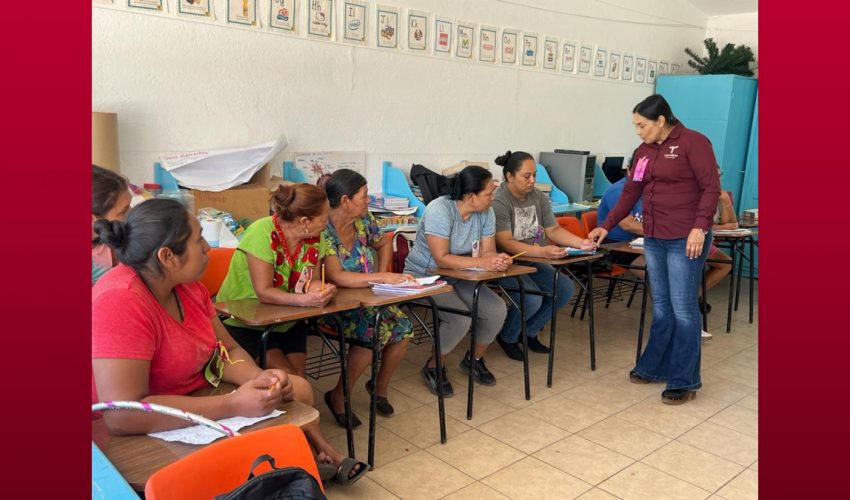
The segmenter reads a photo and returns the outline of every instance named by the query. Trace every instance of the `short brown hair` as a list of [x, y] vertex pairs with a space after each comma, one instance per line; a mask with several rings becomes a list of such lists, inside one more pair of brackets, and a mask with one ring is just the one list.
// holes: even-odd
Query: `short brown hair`
[[313, 218], [321, 214], [328, 199], [324, 190], [317, 186], [304, 183], [289, 185], [280, 185], [272, 196], [272, 202], [276, 214], [281, 220], [290, 221], [303, 217]]

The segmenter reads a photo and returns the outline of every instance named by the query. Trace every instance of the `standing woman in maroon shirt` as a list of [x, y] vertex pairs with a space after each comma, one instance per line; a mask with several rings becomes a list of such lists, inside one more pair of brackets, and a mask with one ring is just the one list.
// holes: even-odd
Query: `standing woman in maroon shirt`
[[719, 176], [711, 143], [704, 135], [684, 127], [674, 116], [668, 103], [661, 95], [655, 94], [640, 102], [633, 110], [633, 122], [643, 143], [634, 151], [631, 173], [617, 204], [602, 224], [588, 234], [591, 241], [602, 241], [610, 229], [626, 216], [643, 195], [645, 250], [649, 280], [653, 299], [653, 316], [648, 344], [635, 367], [630, 373], [632, 383], [667, 382], [661, 400], [668, 404], [681, 404], [693, 397], [702, 384], [700, 377], [701, 319], [698, 304], [698, 288], [712, 237], [711, 230], [720, 190]]

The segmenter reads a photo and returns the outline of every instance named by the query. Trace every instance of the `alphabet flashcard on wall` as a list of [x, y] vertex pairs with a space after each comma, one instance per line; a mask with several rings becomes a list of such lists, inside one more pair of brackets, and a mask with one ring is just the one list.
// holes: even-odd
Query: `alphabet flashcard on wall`
[[523, 41], [522, 64], [524, 66], [537, 66], [538, 36], [533, 33], [523, 33]]
[[359, 0], [345, 0], [343, 4], [343, 40], [365, 44], [367, 40], [366, 38], [367, 14], [367, 5], [365, 1]]
[[561, 67], [562, 71], [568, 72], [572, 73], [575, 72], [576, 62], [576, 44], [572, 42], [564, 42], [562, 46], [562, 58]]
[[673, 74], [677, 74], [679, 73], [680, 65], [676, 63], [671, 63], [670, 68], [670, 73]]
[[144, 9], [149, 10], [163, 11], [163, 0], [128, 0], [127, 3], [128, 7]]
[[407, 31], [408, 49], [419, 51], [427, 51], [428, 47], [428, 36], [429, 14], [425, 12], [414, 10], [408, 10], [408, 27]]
[[503, 29], [501, 39], [502, 43], [501, 58], [501, 62], [505, 64], [516, 64], [517, 58], [518, 32], [515, 30], [511, 30]]
[[632, 79], [633, 71], [633, 56], [629, 55], [623, 55], [622, 78], [624, 80], [629, 81]]
[[494, 27], [482, 25], [479, 31], [479, 60], [483, 62], [496, 62], [496, 43], [498, 35], [498, 30]]
[[657, 61], [652, 61], [648, 61], [647, 83], [651, 84], [655, 83], [656, 76], [657, 70]]
[[378, 33], [377, 37], [379, 47], [390, 48], [398, 48], [398, 43], [399, 13], [397, 8], [378, 5], [377, 10], [377, 27]]
[[227, 21], [228, 23], [252, 26], [257, 25], [257, 17], [256, 0], [228, 0], [227, 13]]
[[552, 70], [556, 69], [557, 63], [557, 53], [559, 41], [556, 38], [544, 37], [543, 54], [543, 68]]
[[211, 17], [210, 0], [178, 0], [178, 14], [205, 17]]
[[269, 25], [272, 28], [283, 31], [293, 33], [296, 31], [297, 21], [297, 0], [271, 0], [270, 8]]
[[441, 18], [435, 17], [435, 53], [438, 54], [449, 55], [451, 51], [453, 35], [453, 22], [446, 18]]
[[637, 57], [635, 64], [635, 70], [634, 81], [638, 83], [643, 83], [645, 79], [646, 73], [646, 59], [644, 58]]
[[660, 60], [659, 65], [658, 74], [660, 75], [669, 73], [668, 68], [668, 63]]
[[609, 60], [608, 69], [608, 77], [612, 79], [618, 79], [621, 68], [620, 63], [621, 54], [617, 51], [611, 51]]
[[590, 74], [591, 70], [592, 58], [592, 47], [589, 45], [582, 45], [580, 49], [579, 69], [579, 73]]
[[471, 58], [473, 52], [474, 30], [474, 24], [458, 21], [457, 32], [457, 37], [456, 56], [463, 58]]
[[333, 29], [332, 14], [333, 0], [308, 0], [309, 4], [307, 25], [308, 27], [308, 34], [317, 37], [328, 39], [332, 38]]
[[597, 48], [594, 63], [594, 76], [600, 77], [604, 77], [606, 75], [607, 65], [607, 49]]

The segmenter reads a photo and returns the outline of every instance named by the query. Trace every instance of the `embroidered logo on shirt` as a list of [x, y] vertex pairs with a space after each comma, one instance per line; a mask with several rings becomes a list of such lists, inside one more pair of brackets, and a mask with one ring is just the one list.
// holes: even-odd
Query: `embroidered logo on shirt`
[[664, 155], [664, 157], [670, 159], [674, 159], [678, 157], [678, 154], [675, 153], [675, 151], [679, 146], [677, 145], [675, 146], [669, 146], [670, 151], [669, 153]]

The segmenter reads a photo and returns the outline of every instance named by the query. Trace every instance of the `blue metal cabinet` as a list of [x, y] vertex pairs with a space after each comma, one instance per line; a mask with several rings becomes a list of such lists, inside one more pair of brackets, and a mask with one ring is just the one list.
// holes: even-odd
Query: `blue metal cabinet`
[[739, 213], [742, 208], [752, 208], [742, 204], [744, 182], [754, 114], [758, 80], [734, 75], [664, 75], [658, 77], [655, 90], [669, 102], [674, 114], [687, 127], [700, 132], [707, 136], [712, 143], [718, 163], [724, 172], [721, 182], [723, 189], [732, 192], [735, 209]]

